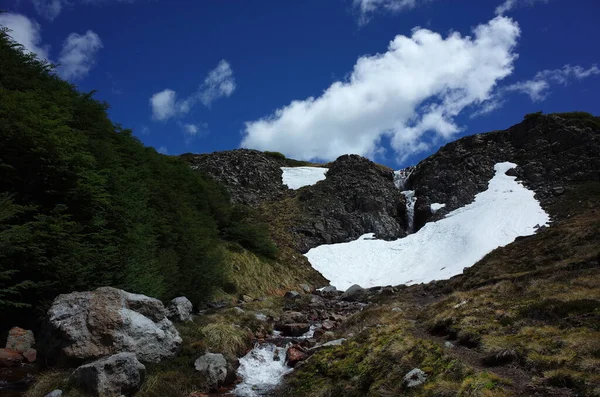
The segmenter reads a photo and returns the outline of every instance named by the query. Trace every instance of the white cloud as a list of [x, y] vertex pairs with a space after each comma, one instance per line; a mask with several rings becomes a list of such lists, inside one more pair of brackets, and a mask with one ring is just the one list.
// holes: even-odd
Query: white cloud
[[[77, 80], [87, 75], [95, 63], [96, 54], [102, 47], [102, 43], [99, 36], [92, 31], [88, 30], [83, 36], [76, 33], [71, 33], [64, 42], [58, 61], [59, 65], [56, 71], [61, 77], [68, 80]], [[8, 13], [4, 13], [0, 15], [0, 25], [10, 29], [9, 35], [17, 42], [24, 46], [25, 52], [37, 54], [38, 59], [51, 62], [49, 52], [50, 46], [42, 44], [42, 40], [40, 32], [40, 26], [36, 21], [19, 14]]]
[[282, 152], [291, 157], [306, 160], [332, 160], [345, 153], [355, 153], [372, 157], [383, 150], [382, 139], [389, 139], [397, 157], [401, 161], [411, 154], [427, 149], [431, 140], [448, 140], [461, 128], [452, 120], [465, 108], [479, 105], [490, 98], [491, 93], [497, 82], [512, 73], [514, 61], [517, 57], [514, 50], [520, 31], [518, 24], [510, 18], [498, 17], [473, 29], [473, 36], [462, 36], [456, 31], [445, 38], [427, 29], [414, 29], [411, 37], [398, 35], [390, 43], [386, 53], [359, 57], [348, 80], [335, 82], [319, 96], [295, 101], [260, 120], [247, 122], [241, 146]]
[[157, 151], [158, 153], [165, 154], [165, 155], [168, 154], [168, 149], [164, 146], [162, 146], [157, 149]]
[[62, 11], [64, 5], [69, 3], [65, 0], [32, 0], [34, 6], [38, 14], [47, 19], [51, 21], [55, 19]]
[[48, 60], [49, 46], [45, 45], [42, 45], [40, 30], [40, 26], [37, 22], [26, 17], [20, 14], [6, 13], [2, 13], [0, 16], [0, 25], [10, 29], [9, 35], [13, 38], [13, 40], [23, 45], [26, 52], [36, 54], [40, 60]]
[[198, 126], [197, 126], [193, 124], [183, 124], [182, 127], [184, 133], [190, 135], [195, 136], [198, 132], [199, 131]]
[[63, 47], [58, 60], [59, 64], [58, 71], [61, 77], [68, 80], [77, 80], [87, 75], [95, 63], [96, 54], [103, 46], [99, 36], [92, 31], [88, 30], [83, 36], [76, 33], [71, 33], [64, 42]]
[[533, 79], [518, 82], [499, 89], [500, 96], [505, 92], [520, 92], [529, 96], [533, 102], [537, 102], [545, 100], [550, 93], [550, 88], [552, 84], [557, 84], [565, 86], [569, 85], [573, 81], [580, 81], [586, 78], [596, 75], [600, 75], [600, 69], [595, 65], [587, 69], [580, 66], [573, 66], [568, 64], [559, 69], [541, 71], [536, 74]]
[[176, 115], [178, 111], [176, 108], [176, 94], [174, 90], [166, 89], [162, 91], [155, 94], [151, 97], [150, 102], [152, 108], [153, 118], [157, 120], [165, 120]]
[[153, 95], [150, 99], [152, 111], [152, 118], [156, 120], [163, 121], [186, 114], [200, 101], [203, 104], [208, 107], [218, 98], [231, 96], [236, 88], [233, 72], [228, 62], [224, 60], [219, 62], [216, 68], [209, 72], [203, 83], [199, 87], [197, 91], [185, 99], [181, 100], [177, 99], [177, 93], [171, 89], [166, 89]]
[[206, 78], [201, 92], [200, 93], [200, 99], [205, 106], [210, 106], [213, 101], [221, 97], [229, 97], [235, 90], [236, 86], [232, 70], [228, 62], [221, 60], [215, 69], [210, 72]]
[[531, 6], [538, 2], [543, 2], [547, 4], [548, 0], [505, 0], [502, 4], [497, 7], [495, 11], [497, 15], [503, 15], [507, 12], [515, 8], [520, 6], [527, 5]]
[[368, 23], [371, 18], [371, 15], [377, 12], [383, 12], [398, 13], [430, 2], [433, 0], [353, 0], [353, 4], [359, 11], [360, 16], [359, 19], [359, 23], [362, 24]]

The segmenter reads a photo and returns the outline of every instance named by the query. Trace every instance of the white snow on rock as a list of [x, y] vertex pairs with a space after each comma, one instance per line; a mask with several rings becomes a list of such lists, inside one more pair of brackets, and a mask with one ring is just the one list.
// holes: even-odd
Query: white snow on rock
[[446, 206], [446, 204], [434, 203], [433, 202], [430, 206], [430, 210], [432, 214], [434, 214], [438, 211]]
[[281, 167], [283, 174], [282, 178], [283, 180], [283, 184], [287, 185], [291, 189], [298, 189], [304, 186], [313, 185], [322, 180], [326, 179], [326, 173], [329, 168], [313, 167]]
[[444, 219], [428, 223], [416, 233], [395, 241], [373, 240], [373, 234], [364, 235], [352, 242], [320, 246], [310, 250], [306, 255], [312, 266], [330, 280], [330, 284], [341, 290], [345, 289], [357, 283], [365, 288], [384, 285], [414, 284], [449, 278], [462, 272], [465, 267], [470, 267], [493, 249], [512, 243], [516, 237], [534, 234], [538, 226], [548, 225], [549, 217], [534, 197], [534, 192], [527, 189], [512, 177], [505, 174], [508, 169], [515, 168], [516, 164], [505, 162], [494, 165], [496, 174], [490, 181], [487, 190], [476, 195], [474, 202], [447, 214]]

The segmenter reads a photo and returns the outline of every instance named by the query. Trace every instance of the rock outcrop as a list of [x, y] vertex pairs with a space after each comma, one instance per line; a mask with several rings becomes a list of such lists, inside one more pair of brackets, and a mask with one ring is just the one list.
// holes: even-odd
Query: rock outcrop
[[35, 344], [35, 339], [34, 335], [32, 331], [23, 329], [18, 327], [13, 327], [9, 332], [7, 341], [6, 348], [18, 351], [23, 353], [32, 348]]
[[170, 320], [179, 322], [192, 321], [192, 315], [193, 305], [190, 300], [185, 297], [179, 297], [172, 299], [167, 308], [167, 316]]
[[[427, 222], [440, 219], [449, 212], [472, 202], [476, 194], [487, 189], [487, 184], [494, 174], [494, 165], [499, 162], [509, 161], [518, 164], [513, 174], [528, 187], [536, 192], [536, 198], [546, 207], [571, 184], [580, 181], [600, 181], [600, 130], [585, 122], [585, 118], [566, 118], [559, 115], [539, 115], [526, 118], [526, 120], [506, 130], [474, 135], [462, 138], [446, 145], [437, 152], [419, 163], [410, 176], [406, 188], [416, 190], [415, 225], [417, 230]], [[430, 205], [434, 203], [445, 204], [443, 208], [432, 214]]]
[[326, 179], [314, 185], [302, 189], [297, 193], [303, 220], [293, 229], [298, 237], [298, 250], [303, 253], [316, 246], [353, 240], [367, 233], [375, 233], [379, 239], [395, 239], [406, 235], [406, 209], [405, 200], [395, 185], [393, 171], [358, 155], [344, 155], [329, 165]]
[[136, 355], [132, 353], [119, 353], [93, 362], [79, 367], [74, 371], [69, 380], [75, 387], [94, 396], [103, 397], [115, 397], [131, 395], [138, 391], [144, 380], [145, 374], [145, 366], [137, 360]]
[[9, 367], [18, 366], [22, 363], [23, 359], [22, 353], [15, 350], [9, 349], [0, 349], [0, 367]]
[[76, 292], [58, 296], [49, 310], [44, 327], [42, 352], [48, 363], [66, 364], [79, 363], [122, 352], [134, 352], [141, 361], [150, 362], [157, 362], [176, 353], [182, 340], [174, 326], [166, 316], [166, 310], [159, 300], [142, 295], [134, 294], [110, 287], [103, 287], [90, 292]]
[[216, 390], [221, 386], [233, 384], [236, 378], [235, 371], [222, 354], [207, 353], [197, 359], [194, 364], [195, 369], [205, 377], [211, 390]]
[[277, 200], [285, 196], [288, 189], [282, 182], [282, 172], [280, 167], [284, 164], [279, 160], [260, 151], [245, 149], [240, 149], [229, 151], [216, 152], [209, 154], [186, 154], [181, 156], [194, 169], [205, 173], [224, 185], [229, 192], [233, 203], [248, 205], [254, 207], [264, 202]]

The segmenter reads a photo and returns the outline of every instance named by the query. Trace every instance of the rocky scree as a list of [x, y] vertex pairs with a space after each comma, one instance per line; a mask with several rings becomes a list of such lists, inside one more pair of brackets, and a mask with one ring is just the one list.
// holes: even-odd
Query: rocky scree
[[181, 157], [188, 162], [193, 169], [204, 172], [226, 187], [231, 196], [232, 203], [241, 204], [255, 207], [264, 202], [273, 201], [283, 198], [289, 189], [282, 183], [282, 161], [257, 150], [238, 149], [230, 151], [215, 152], [210, 154], [185, 154]]

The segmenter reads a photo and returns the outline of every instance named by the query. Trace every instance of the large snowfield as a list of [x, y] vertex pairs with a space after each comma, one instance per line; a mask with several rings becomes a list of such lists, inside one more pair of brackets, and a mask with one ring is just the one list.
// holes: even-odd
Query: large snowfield
[[449, 278], [462, 272], [465, 267], [470, 267], [493, 249], [512, 243], [517, 237], [534, 234], [538, 226], [548, 225], [549, 217], [534, 197], [534, 192], [527, 189], [512, 177], [505, 174], [508, 169], [515, 168], [516, 164], [506, 162], [495, 165], [496, 174], [489, 182], [488, 189], [476, 195], [474, 202], [447, 214], [444, 219], [428, 223], [416, 233], [395, 241], [372, 240], [373, 234], [364, 235], [352, 242], [320, 246], [312, 249], [305, 255], [315, 269], [323, 274], [337, 289], [344, 290], [356, 283], [364, 287], [420, 283]]
[[298, 189], [304, 186], [313, 185], [322, 180], [326, 179], [327, 168], [315, 167], [281, 167], [283, 174], [283, 184], [287, 185], [291, 189]]

